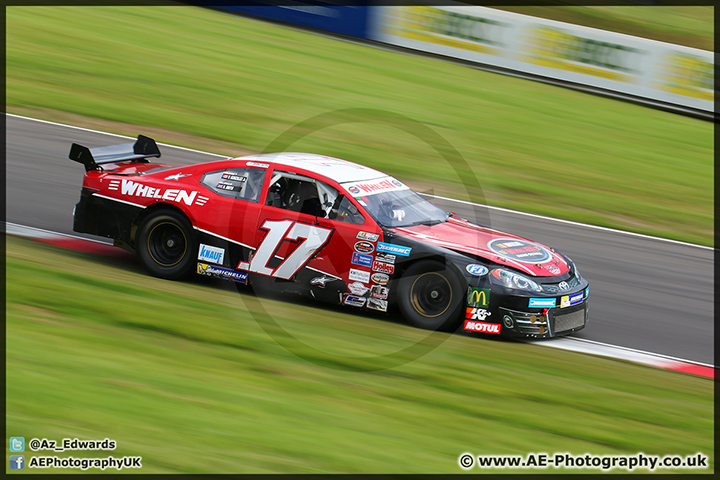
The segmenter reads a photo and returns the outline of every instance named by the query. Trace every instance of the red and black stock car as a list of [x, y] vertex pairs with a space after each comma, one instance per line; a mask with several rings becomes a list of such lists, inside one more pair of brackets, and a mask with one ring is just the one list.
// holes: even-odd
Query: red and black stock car
[[91, 149], [73, 143], [69, 157], [86, 167], [80, 202], [75, 207], [74, 230], [115, 239], [113, 244], [136, 252], [143, 265], [155, 276], [178, 280], [194, 273], [212, 276], [275, 291], [291, 291], [357, 308], [386, 312], [395, 303], [408, 322], [420, 328], [470, 331], [521, 337], [549, 337], [578, 331], [587, 324], [588, 284], [570, 259], [548, 247], [517, 236], [478, 225], [446, 213], [396, 179], [371, 168], [328, 156], [298, 153], [261, 154], [188, 166], [149, 163], [148, 158], [161, 156], [155, 141], [141, 135], [134, 143]]

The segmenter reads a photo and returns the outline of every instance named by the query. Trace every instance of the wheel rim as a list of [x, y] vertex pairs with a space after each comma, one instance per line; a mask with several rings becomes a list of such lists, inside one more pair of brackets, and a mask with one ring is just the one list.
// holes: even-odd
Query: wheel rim
[[176, 265], [182, 261], [185, 256], [187, 249], [187, 240], [184, 232], [175, 224], [168, 222], [164, 222], [158, 224], [153, 227], [148, 235], [147, 243], [148, 251], [153, 260], [160, 265], [166, 267], [171, 267]]
[[413, 283], [411, 287], [410, 294], [411, 302], [415, 310], [420, 314], [426, 317], [436, 317], [441, 315], [447, 311], [451, 304], [453, 298], [451, 285], [445, 277], [436, 272], [431, 272], [420, 275]]

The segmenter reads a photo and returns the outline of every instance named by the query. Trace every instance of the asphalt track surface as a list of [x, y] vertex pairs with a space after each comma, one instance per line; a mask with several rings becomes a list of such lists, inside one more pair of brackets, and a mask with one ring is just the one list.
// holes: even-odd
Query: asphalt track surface
[[[619, 232], [513, 212], [485, 208], [447, 199], [431, 198], [438, 206], [469, 219], [490, 219], [484, 223], [494, 228], [525, 236], [559, 250], [572, 258], [590, 284], [590, 318], [588, 326], [575, 337], [646, 351], [708, 364], [714, 364], [714, 282], [713, 269], [714, 253], [712, 249]], [[117, 136], [6, 115], [6, 220], [13, 223], [91, 238], [99, 237], [72, 232], [72, 210], [78, 200], [84, 171], [83, 166], [68, 159], [70, 144], [76, 142], [92, 148], [130, 142]], [[219, 156], [169, 146], [159, 145], [163, 156], [159, 161], [181, 165], [217, 160]]]

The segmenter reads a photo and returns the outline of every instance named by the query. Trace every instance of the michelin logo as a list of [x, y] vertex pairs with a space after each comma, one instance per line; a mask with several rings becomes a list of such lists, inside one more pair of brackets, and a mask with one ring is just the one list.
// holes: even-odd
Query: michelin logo
[[235, 281], [246, 284], [248, 275], [247, 272], [242, 272], [223, 267], [218, 267], [210, 264], [198, 263], [197, 266], [197, 273], [201, 275], [217, 277]]
[[584, 292], [582, 291], [575, 294], [561, 297], [561, 308], [563, 308], [581, 303], [584, 299]]
[[225, 249], [216, 247], [203, 244], [200, 244], [198, 258], [200, 260], [206, 261], [219, 264], [223, 264]]

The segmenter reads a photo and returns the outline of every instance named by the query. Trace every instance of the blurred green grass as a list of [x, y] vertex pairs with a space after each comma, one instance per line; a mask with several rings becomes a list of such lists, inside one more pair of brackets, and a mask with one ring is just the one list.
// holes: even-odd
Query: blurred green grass
[[[7, 7], [6, 12], [6, 111], [107, 129], [130, 135], [152, 132], [158, 140], [225, 153], [232, 151], [261, 151], [287, 129], [314, 116], [343, 109], [362, 108], [406, 116], [431, 127], [457, 149], [468, 164], [456, 171], [421, 139], [398, 129], [369, 123], [350, 123], [329, 127], [301, 139], [289, 149], [339, 156], [389, 172], [423, 191], [584, 222], [710, 245], [713, 241], [713, 124], [706, 122], [552, 86], [476, 70], [436, 59], [405, 55], [195, 7]], [[367, 115], [356, 120], [373, 120]]]
[[[115, 439], [119, 444], [114, 452], [72, 452], [75, 457], [142, 455], [143, 473], [460, 473], [456, 458], [461, 454], [526, 454], [532, 452], [586, 454], [708, 454], [713, 472], [713, 380], [540, 346], [450, 334], [440, 346], [415, 361], [391, 369], [368, 372], [351, 371], [363, 361], [358, 355], [380, 355], [398, 351], [425, 337], [428, 333], [369, 315], [302, 303], [296, 304], [238, 294], [229, 283], [199, 277], [191, 282], [171, 282], [149, 277], [133, 262], [67, 250], [7, 235], [6, 424], [8, 435], [43, 438]], [[259, 306], [306, 344], [297, 351], [315, 356], [317, 362], [302, 361], [274, 342], [254, 319]]]

